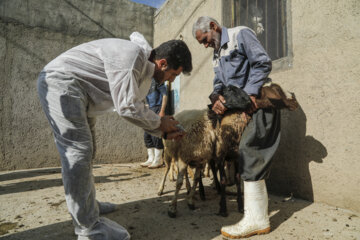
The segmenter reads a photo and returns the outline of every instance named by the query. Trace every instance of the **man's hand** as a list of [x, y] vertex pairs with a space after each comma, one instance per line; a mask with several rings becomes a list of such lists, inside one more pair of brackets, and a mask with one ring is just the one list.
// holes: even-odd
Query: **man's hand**
[[220, 114], [220, 115], [224, 114], [224, 112], [228, 109], [222, 104], [226, 102], [223, 96], [221, 95], [219, 95], [218, 100], [216, 100], [212, 108], [212, 109], [216, 114]]
[[179, 140], [186, 135], [186, 132], [184, 130], [180, 129], [176, 126], [177, 124], [178, 126], [179, 122], [175, 120], [172, 116], [165, 116], [161, 118], [160, 130], [164, 133], [166, 133], [166, 139], [168, 140], [170, 139]]
[[250, 97], [252, 103], [250, 108], [248, 109], [250, 110], [245, 111], [249, 114], [251, 114], [255, 112], [258, 108], [256, 101], [256, 96], [252, 95], [248, 96]]
[[174, 132], [180, 130], [175, 126], [180, 123], [179, 122], [175, 120], [173, 116], [163, 116], [165, 117], [161, 117], [161, 123], [159, 129], [163, 132], [169, 133]]

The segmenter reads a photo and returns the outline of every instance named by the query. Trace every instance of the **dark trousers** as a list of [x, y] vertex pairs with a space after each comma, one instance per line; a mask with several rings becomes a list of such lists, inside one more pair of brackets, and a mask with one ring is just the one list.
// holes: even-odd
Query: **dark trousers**
[[[153, 148], [162, 149], [164, 148], [162, 140], [162, 138], [157, 137], [153, 136], [146, 132], [144, 132], [144, 140], [146, 148]], [[149, 108], [153, 111], [158, 114], [160, 112], [161, 108], [161, 106], [156, 106], [151, 108]]]
[[245, 129], [240, 142], [238, 165], [243, 181], [256, 181], [264, 179], [268, 176], [272, 158], [279, 145], [280, 139], [280, 111], [272, 109], [260, 109], [254, 113], [251, 120]]

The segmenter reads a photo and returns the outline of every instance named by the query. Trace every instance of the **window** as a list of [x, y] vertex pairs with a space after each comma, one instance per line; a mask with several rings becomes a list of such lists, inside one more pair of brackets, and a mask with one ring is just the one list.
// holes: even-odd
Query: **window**
[[289, 56], [288, 35], [287, 29], [288, 23], [286, 14], [286, 10], [288, 2], [287, 0], [223, 0], [223, 24], [225, 27], [246, 26], [254, 30], [258, 38], [273, 61]]

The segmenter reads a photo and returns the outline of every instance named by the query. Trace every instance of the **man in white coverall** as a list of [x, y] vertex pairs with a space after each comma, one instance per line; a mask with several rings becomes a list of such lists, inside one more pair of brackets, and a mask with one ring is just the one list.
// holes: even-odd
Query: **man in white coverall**
[[152, 77], [160, 84], [166, 80], [172, 81], [182, 72], [186, 74], [191, 72], [192, 68], [191, 54], [185, 43], [180, 40], [172, 40], [164, 43], [153, 50], [140, 33], [133, 33], [130, 37], [130, 41], [118, 39], [101, 39], [82, 44], [65, 52], [46, 65], [40, 74], [37, 87], [41, 105], [52, 128], [57, 148], [60, 154], [62, 167], [62, 175], [67, 205], [73, 221], [78, 240], [90, 239], [95, 240], [117, 240], [130, 239], [130, 235], [125, 228], [107, 218], [99, 217], [99, 214], [115, 211], [117, 207], [115, 204], [96, 202], [94, 183], [92, 172], [92, 160], [95, 153], [95, 137], [94, 133], [95, 117], [102, 113], [115, 110], [126, 120], [142, 128], [152, 135], [169, 139], [179, 139], [185, 134], [175, 126], [179, 123], [170, 116], [161, 117], [145, 106], [144, 100], [149, 90]]

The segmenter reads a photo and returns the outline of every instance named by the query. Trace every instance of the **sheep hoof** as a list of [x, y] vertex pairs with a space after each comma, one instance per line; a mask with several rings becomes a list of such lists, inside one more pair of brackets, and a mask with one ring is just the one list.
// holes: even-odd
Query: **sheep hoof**
[[193, 204], [187, 204], [190, 210], [195, 210], [195, 205]]
[[227, 217], [228, 216], [227, 212], [218, 211], [220, 212], [216, 215], [219, 215], [223, 217]]
[[157, 196], [160, 196], [164, 193], [161, 191], [160, 190], [157, 194], [159, 195]]
[[205, 202], [206, 198], [204, 193], [200, 193], [200, 198], [203, 202], [204, 200]]
[[175, 218], [176, 216], [177, 209], [176, 207], [176, 203], [175, 205], [171, 204], [170, 203], [168, 210], [168, 216], [172, 218]]
[[239, 199], [238, 204], [238, 212], [243, 213], [244, 211], [244, 206], [243, 208], [244, 205], [241, 199], [240, 201]]
[[172, 218], [176, 218], [176, 212], [171, 212], [169, 209], [168, 212], [168, 216]]

